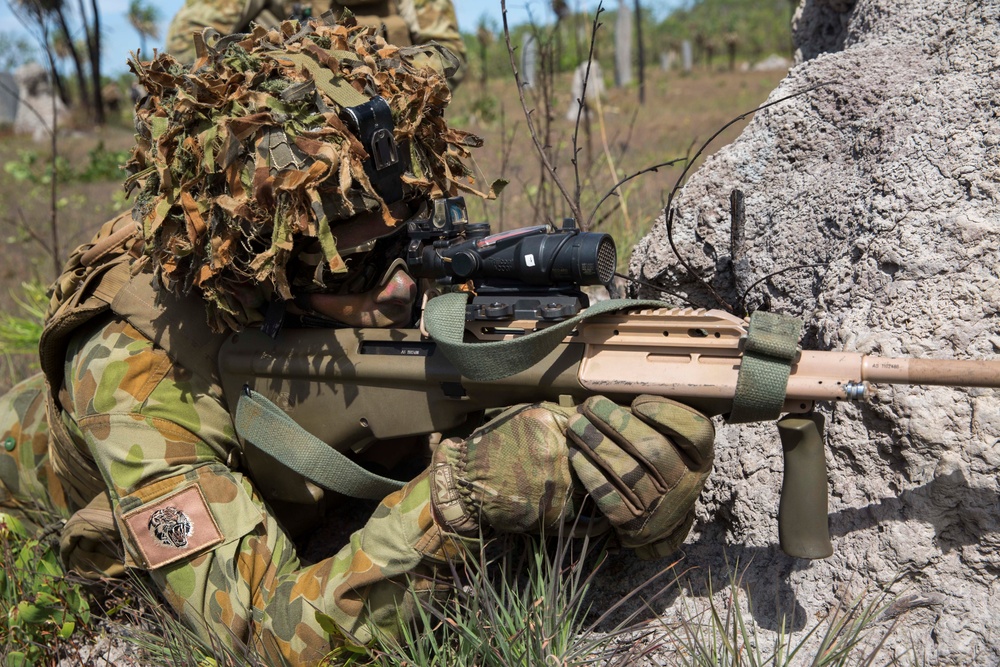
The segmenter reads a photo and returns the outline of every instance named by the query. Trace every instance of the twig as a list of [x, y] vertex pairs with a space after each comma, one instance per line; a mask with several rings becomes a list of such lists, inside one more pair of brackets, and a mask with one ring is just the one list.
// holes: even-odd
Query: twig
[[626, 135], [623, 141], [617, 142], [620, 148], [618, 158], [618, 160], [622, 160], [629, 151], [631, 147], [631, 140], [635, 130], [640, 110], [637, 108], [633, 110], [632, 116], [628, 125]]
[[729, 127], [760, 111], [788, 100], [808, 93], [836, 82], [823, 82], [762, 105], [743, 113], [732, 119], [721, 127], [703, 143], [675, 183], [668, 198], [668, 206], [670, 205], [690, 169], [711, 143]]
[[738, 297], [744, 316], [748, 311], [746, 304], [746, 298], [752, 290], [762, 283], [773, 277], [786, 273], [799, 270], [807, 269], [828, 267], [828, 263], [820, 263], [806, 264], [789, 267], [773, 272], [762, 277], [753, 283]]
[[[608, 142], [603, 107], [599, 96], [597, 96], [597, 111], [598, 123], [601, 135], [602, 146], [606, 162], [610, 172], [612, 181], [618, 177], [615, 161], [611, 153]], [[630, 234], [632, 229], [632, 221], [628, 211], [627, 200], [624, 193], [620, 193], [621, 202], [620, 205], [625, 224], [625, 228]], [[586, 231], [590, 227], [586, 226], [580, 226]], [[618, 186], [614, 187], [617, 191]]]
[[672, 292], [662, 287], [643, 280], [615, 272], [614, 276], [625, 280], [634, 284], [652, 289], [662, 294], [666, 294], [675, 298], [683, 302], [692, 307], [697, 308], [701, 306], [687, 297], [683, 295]]
[[[755, 113], [788, 100], [808, 93], [836, 82], [832, 81], [817, 84], [764, 104], [737, 116], [725, 124], [703, 143], [679, 176], [670, 192], [665, 208], [665, 220], [668, 243], [678, 262], [688, 273], [693, 279], [702, 284], [719, 304], [730, 311], [732, 307], [721, 297], [708, 281], [703, 278], [683, 257], [676, 246], [673, 236], [673, 223], [675, 210], [673, 202], [680, 187], [689, 171], [710, 144], [729, 127]], [[655, 281], [662, 277], [668, 269], [664, 269], [651, 279]]]
[[[647, 173], [657, 172], [660, 168], [674, 165], [687, 159], [688, 158], [676, 158], [666, 162], [656, 164], [633, 173], [618, 181], [602, 198], [595, 206], [588, 220], [588, 226], [593, 221], [599, 209], [604, 203], [609, 198], [617, 195], [618, 188], [629, 181]], [[600, 225], [591, 225], [595, 227]]]
[[[58, 167], [57, 158], [58, 154], [57, 135], [57, 111], [56, 96], [52, 93], [51, 100], [52, 129], [50, 133], [51, 161], [50, 204], [50, 222], [51, 256], [54, 271], [53, 280], [58, 279], [61, 272], [61, 264], [58, 229]], [[51, 49], [46, 49], [47, 58], [49, 63], [51, 72], [55, 73], [55, 64]]]
[[523, 85], [514, 56], [515, 50], [511, 43], [506, 0], [501, 0], [501, 9], [505, 41], [513, 74], [518, 91], [519, 98], [529, 131], [532, 140], [545, 168], [551, 176], [568, 204], [575, 219], [580, 220], [581, 216], [578, 204], [572, 198], [559, 177], [538, 137], [536, 129], [532, 120], [532, 110], [529, 110], [524, 94]]
[[[578, 222], [583, 223], [579, 206], [582, 194], [582, 186], [579, 174], [579, 163], [577, 158], [579, 153], [579, 146], [578, 142], [581, 120], [585, 118], [588, 138], [588, 165], [593, 162], [589, 155], [590, 138], [589, 127], [590, 116], [587, 106], [587, 93], [596, 45], [596, 34], [601, 25], [599, 21], [601, 13], [604, 11], [602, 3], [599, 3], [593, 19], [591, 30], [591, 38], [581, 90], [581, 97], [577, 100], [578, 106], [572, 140], [573, 152], [572, 163], [574, 167], [574, 172], [576, 188], [575, 197], [576, 208], [574, 214]], [[587, 226], [581, 226], [582, 230], [587, 231]]]
[[46, 253], [51, 253], [51, 249], [48, 245], [46, 239], [39, 235], [27, 221], [23, 211], [17, 204], [14, 205], [19, 221], [15, 223], [8, 220], [7, 222], [28, 235], [34, 241], [39, 244]]
[[741, 258], [745, 234], [745, 195], [741, 190], [734, 188], [730, 194], [730, 262], [733, 268], [734, 275], [736, 262]]
[[[506, 175], [508, 169], [514, 142], [519, 124], [515, 123], [508, 138], [506, 127], [506, 109], [505, 105], [501, 104], [500, 113], [500, 121], [501, 135], [504, 139], [501, 152], [501, 164], [500, 173]], [[499, 220], [498, 231], [503, 231], [505, 228], [505, 199], [501, 197], [499, 203]]]
[[[57, 127], [57, 112], [56, 97], [53, 93], [51, 104], [52, 120], [50, 130], [45, 124], [45, 120], [38, 111], [30, 105], [25, 105], [41, 122], [49, 136], [51, 151], [50, 213], [50, 233], [51, 245], [48, 249], [54, 266], [54, 277], [57, 278], [61, 272], [61, 262], [59, 249], [58, 228], [58, 177], [57, 160], [58, 152]], [[49, 75], [55, 78], [56, 74], [56, 68], [52, 49], [50, 47], [49, 31], [46, 17], [41, 12], [41, 8], [37, 6], [38, 16], [38, 28], [41, 34], [34, 34], [29, 24], [18, 12], [14, 12], [18, 20], [35, 37], [46, 56], [49, 66]]]

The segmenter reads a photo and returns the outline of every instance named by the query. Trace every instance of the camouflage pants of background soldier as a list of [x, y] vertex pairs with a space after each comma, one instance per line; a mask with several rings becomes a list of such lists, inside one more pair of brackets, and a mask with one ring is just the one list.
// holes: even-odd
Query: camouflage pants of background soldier
[[[413, 603], [407, 574], [426, 590], [453, 543], [441, 533], [431, 517], [429, 484], [424, 474], [384, 500], [364, 528], [336, 555], [308, 567], [298, 560], [294, 546], [248, 478], [226, 466], [235, 443], [230, 418], [221, 401], [125, 322], [113, 321], [75, 336], [67, 360], [64, 406], [71, 406], [70, 431], [85, 441], [108, 485], [127, 565], [148, 570], [154, 582], [189, 625], [234, 647], [250, 642], [271, 659], [283, 658], [294, 664], [315, 664], [331, 647], [331, 640], [317, 619], [317, 612], [333, 618], [337, 625], [363, 643], [376, 632], [398, 633], [399, 618]], [[0, 400], [0, 432], [4, 446], [0, 456], [0, 505], [38, 524], [45, 522], [32, 508], [47, 507], [59, 518], [69, 517], [72, 510], [51, 471], [44, 406], [45, 386], [40, 375], [23, 382]], [[201, 540], [179, 558], [162, 560], [143, 531], [150, 514], [166, 502], [185, 509], [195, 525], [190, 540]], [[63, 554], [79, 566], [105, 547], [78, 538], [87, 531], [77, 529], [75, 542], [63, 535]], [[88, 524], [87, 510], [72, 515], [69, 526]], [[104, 558], [91, 563], [91, 569], [114, 565]], [[93, 539], [102, 531], [94, 526]]]
[[[459, 69], [448, 78], [452, 90], [463, 80], [467, 59], [465, 46], [459, 30], [452, 0], [342, 0], [338, 2], [320, 1], [297, 3], [312, 8], [314, 17], [318, 18], [328, 9], [332, 9], [338, 18], [345, 8], [351, 10], [360, 24], [384, 28], [388, 42], [397, 46], [421, 45], [435, 42], [447, 48], [458, 59]], [[251, 21], [271, 29], [289, 17], [293, 2], [289, 0], [187, 0], [170, 23], [166, 40], [167, 52], [182, 63], [189, 64], [195, 60], [193, 33], [211, 27], [221, 35], [247, 31]]]

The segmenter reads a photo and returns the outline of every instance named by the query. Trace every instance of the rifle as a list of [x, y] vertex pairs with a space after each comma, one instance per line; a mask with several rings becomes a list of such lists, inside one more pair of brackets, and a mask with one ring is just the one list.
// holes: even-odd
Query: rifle
[[[253, 328], [233, 335], [222, 347], [218, 364], [226, 396], [253, 391], [267, 397], [306, 431], [333, 448], [361, 452], [375, 442], [436, 432], [467, 433], [479, 424], [485, 410], [546, 400], [572, 406], [598, 393], [626, 405], [640, 393], [672, 398], [712, 415], [725, 415], [732, 422], [777, 420], [785, 463], [779, 513], [779, 540], [786, 554], [805, 558], [823, 558], [832, 554], [828, 525], [828, 499], [822, 416], [812, 411], [816, 401], [862, 401], [870, 396], [872, 384], [909, 384], [1000, 388], [1000, 361], [884, 358], [852, 352], [797, 350], [797, 326], [784, 334], [784, 352], [773, 350], [775, 321], [758, 312], [749, 321], [720, 310], [673, 309], [649, 302], [622, 300], [591, 305], [581, 286], [610, 283], [615, 271], [615, 247], [610, 235], [580, 231], [568, 220], [560, 231], [541, 226], [490, 235], [488, 223], [469, 224], [461, 197], [436, 202], [433, 216], [407, 223], [406, 261], [412, 275], [439, 281], [424, 299], [422, 326], [409, 329], [286, 328], [275, 338]], [[249, 468], [267, 471], [265, 494], [293, 502], [313, 502], [322, 491], [311, 484], [295, 483], [296, 473], [277, 465], [271, 456], [250, 446], [244, 454]], [[784, 366], [784, 377], [763, 382], [747, 369], [758, 363], [762, 347], [765, 364]], [[466, 292], [437, 295], [441, 286], [472, 284], [474, 297], [466, 303]], [[763, 337], [755, 337], [754, 327], [759, 314]], [[768, 382], [763, 400], [753, 398]], [[447, 302], [450, 315], [434, 307]], [[600, 312], [632, 307], [633, 312]]]

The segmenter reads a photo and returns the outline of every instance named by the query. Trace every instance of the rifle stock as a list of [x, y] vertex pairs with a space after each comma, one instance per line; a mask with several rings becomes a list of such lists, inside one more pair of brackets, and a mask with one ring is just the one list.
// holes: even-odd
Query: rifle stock
[[[482, 383], [462, 376], [437, 348], [436, 343], [416, 329], [284, 329], [278, 342], [255, 329], [234, 334], [221, 350], [219, 367], [226, 394], [235, 397], [245, 384], [271, 399], [308, 431], [338, 450], [359, 452], [376, 441], [460, 428], [486, 410], [525, 402], [554, 401], [573, 405], [598, 392], [626, 405], [640, 393], [672, 398], [713, 415], [726, 415], [732, 408], [747, 330], [747, 321], [721, 311], [663, 309], [597, 316], [583, 322], [539, 363], [524, 371], [499, 380]], [[820, 423], [810, 413], [815, 401], [864, 400], [872, 383], [1000, 387], [1000, 360], [976, 361], [882, 358], [848, 352], [803, 350], [792, 366], [783, 409], [798, 421], [783, 420], [779, 426], [785, 458], [785, 479], [780, 510], [782, 547], [790, 554], [814, 559], [832, 554], [826, 525], [826, 472]], [[497, 340], [514, 337], [542, 326], [537, 321], [474, 321], [466, 324], [467, 340]], [[287, 483], [272, 475], [272, 494], [290, 501], [308, 502]], [[252, 447], [247, 453], [249, 465], [274, 465], [273, 460], [253, 460]]]

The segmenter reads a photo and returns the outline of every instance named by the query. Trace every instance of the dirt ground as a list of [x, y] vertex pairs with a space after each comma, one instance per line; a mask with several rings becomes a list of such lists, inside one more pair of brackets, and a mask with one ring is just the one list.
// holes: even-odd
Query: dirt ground
[[[553, 88], [558, 91], [548, 112], [530, 92], [525, 97], [536, 118], [549, 117], [549, 131], [540, 133], [567, 191], [579, 191], [585, 222], [596, 203], [619, 181], [659, 163], [684, 156], [732, 118], [761, 104], [785, 72], [699, 72], [688, 76], [654, 70], [648, 73], [645, 104], [640, 105], [636, 88], [611, 89], [587, 122], [576, 123], [565, 118], [571, 102], [568, 75], [557, 80]], [[105, 221], [127, 205], [120, 180], [58, 183], [55, 194], [43, 174], [51, 154], [48, 143], [35, 144], [30, 138], [0, 134], [0, 295], [0, 311], [19, 313], [18, 300], [24, 281], [51, 282], [56, 271], [50, 245], [54, 200], [60, 257], [85, 240]], [[485, 146], [474, 154], [478, 167], [490, 179], [501, 177], [511, 182], [498, 201], [469, 203], [472, 218], [491, 222], [495, 230], [561, 220], [569, 211], [552, 184], [541, 182], [540, 165], [514, 84], [496, 81], [483, 87], [471, 81], [458, 90], [449, 112], [453, 125], [470, 129], [484, 138]], [[596, 213], [592, 227], [613, 233], [621, 246], [620, 265], [624, 265], [631, 248], [659, 212], [681, 169], [665, 168], [627, 181], [621, 190], [623, 196], [609, 198]], [[127, 117], [110, 127], [60, 133], [57, 151], [77, 173], [85, 169], [96, 146], [112, 152], [129, 149], [133, 140]], [[0, 390], [5, 390], [31, 371], [34, 355], [11, 355], [0, 349]], [[746, 123], [745, 119], [726, 130], [711, 146], [708, 153], [735, 138]], [[578, 164], [570, 161], [575, 151]]]

